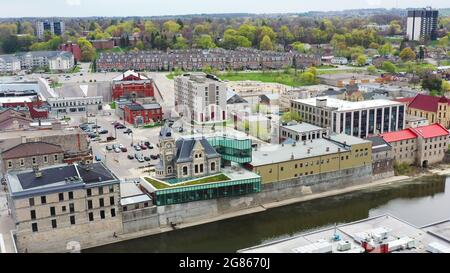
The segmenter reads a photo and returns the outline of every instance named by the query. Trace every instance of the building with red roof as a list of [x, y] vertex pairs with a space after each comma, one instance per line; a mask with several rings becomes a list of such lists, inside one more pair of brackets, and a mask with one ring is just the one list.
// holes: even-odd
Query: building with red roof
[[414, 128], [409, 128], [399, 131], [381, 134], [380, 136], [393, 147], [394, 159], [396, 162], [414, 164], [424, 167], [426, 167], [430, 164], [438, 163], [442, 161], [448, 149], [449, 141], [449, 132], [445, 127], [438, 123]]
[[408, 109], [407, 114], [414, 116], [428, 119], [429, 124], [439, 123], [443, 125], [448, 129], [450, 126], [450, 99], [444, 96], [440, 97], [432, 96], [428, 95], [418, 94], [412, 101], [407, 104]]
[[153, 80], [139, 73], [132, 71], [127, 71], [119, 76], [113, 79], [112, 88], [112, 99], [115, 100], [121, 98], [132, 99], [141, 98], [145, 98], [154, 97], [154, 85]]

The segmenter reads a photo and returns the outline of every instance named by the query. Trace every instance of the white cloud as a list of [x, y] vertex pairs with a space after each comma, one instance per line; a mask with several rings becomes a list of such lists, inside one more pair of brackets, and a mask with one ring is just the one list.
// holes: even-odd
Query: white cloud
[[366, 1], [369, 6], [380, 6], [381, 4], [381, 0], [368, 0]]
[[81, 0], [66, 0], [67, 5], [72, 6], [77, 6], [81, 5]]

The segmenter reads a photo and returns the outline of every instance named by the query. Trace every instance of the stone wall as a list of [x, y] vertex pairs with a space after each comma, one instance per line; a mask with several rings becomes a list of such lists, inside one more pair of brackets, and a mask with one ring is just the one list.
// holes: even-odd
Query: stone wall
[[159, 220], [156, 207], [147, 207], [139, 209], [128, 211], [122, 211], [123, 227], [123, 233], [130, 233], [159, 227]]

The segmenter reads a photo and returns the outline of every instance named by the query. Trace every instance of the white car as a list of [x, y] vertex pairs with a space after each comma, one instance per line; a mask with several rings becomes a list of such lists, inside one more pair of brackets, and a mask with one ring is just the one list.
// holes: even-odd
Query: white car
[[121, 151], [121, 149], [120, 148], [116, 148], [113, 150], [117, 153], [120, 153]]
[[123, 144], [119, 144], [119, 148], [121, 149], [125, 147], [124, 146]]

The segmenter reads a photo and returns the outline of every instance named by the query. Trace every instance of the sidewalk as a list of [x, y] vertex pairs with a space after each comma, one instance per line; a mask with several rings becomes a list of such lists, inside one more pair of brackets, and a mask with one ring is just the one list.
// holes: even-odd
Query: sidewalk
[[0, 190], [0, 246], [0, 254], [3, 250], [7, 253], [15, 253], [14, 245], [11, 236], [11, 230], [15, 229], [15, 225], [12, 217], [8, 215], [8, 209], [6, 204], [7, 202], [6, 193], [2, 190]]

